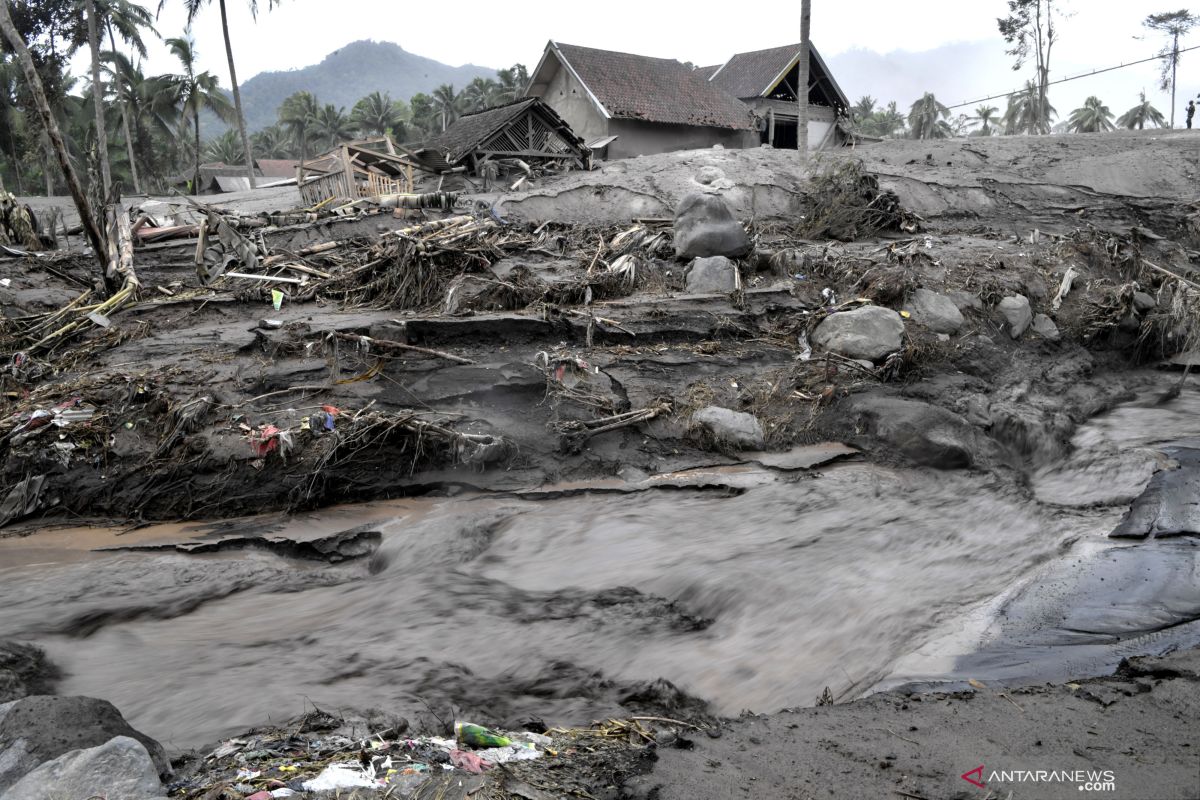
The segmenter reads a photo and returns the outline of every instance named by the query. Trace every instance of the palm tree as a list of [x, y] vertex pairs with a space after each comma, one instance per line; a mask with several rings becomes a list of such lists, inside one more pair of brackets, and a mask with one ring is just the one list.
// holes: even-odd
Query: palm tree
[[526, 68], [523, 64], [517, 63], [512, 68], [497, 70], [498, 85], [494, 102], [503, 103], [514, 101], [523, 95], [529, 82], [529, 76]]
[[949, 116], [949, 109], [938, 101], [932, 93], [927, 92], [917, 101], [913, 103], [908, 118], [911, 138], [918, 139], [941, 138], [948, 138], [952, 132], [946, 120]]
[[456, 94], [452, 85], [444, 84], [437, 87], [432, 94], [432, 101], [441, 120], [441, 126], [443, 133], [452, 122], [459, 117], [459, 98]]
[[352, 139], [354, 134], [354, 126], [344, 107], [338, 108], [331, 104], [327, 104], [318, 111], [313, 120], [313, 128], [315, 132], [325, 143], [328, 148], [336, 147], [339, 143]]
[[166, 39], [166, 43], [171, 51], [180, 61], [184, 68], [184, 73], [175, 77], [175, 88], [179, 105], [185, 117], [190, 116], [193, 123], [194, 145], [194, 172], [193, 193], [199, 191], [201, 150], [199, 117], [202, 110], [210, 110], [225, 122], [232, 122], [235, 117], [234, 110], [220, 90], [217, 78], [207, 71], [199, 73], [195, 72], [197, 53], [189, 35], [182, 37]]
[[288, 159], [294, 156], [294, 143], [291, 137], [285, 129], [279, 125], [272, 125], [251, 136], [253, 150], [255, 157], [261, 159]]
[[[1049, 104], [1048, 98], [1033, 81], [1027, 81], [1023, 90], [1008, 96], [1008, 105], [1001, 121], [1004, 126], [1003, 134], [1007, 135], [1024, 134], [1038, 134], [1043, 132], [1043, 124], [1048, 131], [1049, 121], [1056, 116], [1056, 109]], [[1039, 103], [1043, 103], [1039, 112]]]
[[239, 141], [236, 130], [230, 129], [220, 136], [209, 141], [204, 151], [204, 158], [210, 162], [218, 162], [233, 166], [241, 157]]
[[313, 128], [315, 118], [319, 110], [319, 105], [314, 95], [306, 91], [301, 91], [295, 93], [284, 100], [278, 111], [279, 122], [290, 134], [300, 147], [301, 160], [309, 158], [308, 147], [309, 135]]
[[[148, 9], [129, 0], [92, 0], [108, 34], [111, 55], [118, 54], [115, 35], [119, 34], [124, 43], [142, 58], [147, 58], [147, 49], [141, 34], [144, 28], [157, 37], [157, 32], [153, 26], [153, 19]], [[121, 123], [125, 140], [134, 191], [140, 194], [141, 188], [131, 133], [128, 86], [110, 72], [110, 76], [119, 81], [115, 83], [121, 109]]]
[[876, 100], [869, 96], [863, 96], [851, 107], [849, 112], [851, 122], [861, 129], [875, 113], [875, 108]]
[[111, 196], [111, 168], [108, 155], [106, 127], [104, 121], [104, 90], [101, 78], [101, 57], [99, 33], [100, 25], [94, 0], [84, 0], [84, 9], [87, 25], [87, 35], [90, 54], [91, 90], [93, 103], [97, 156], [99, 161], [101, 176], [102, 196], [107, 203]]
[[397, 138], [403, 139], [405, 106], [402, 102], [392, 100], [389, 93], [381, 93], [376, 91], [360, 99], [352, 109], [351, 118], [358, 130], [365, 135], [384, 135], [391, 131], [395, 132]]
[[1074, 110], [1070, 115], [1067, 126], [1069, 131], [1077, 133], [1086, 133], [1108, 131], [1115, 129], [1112, 120], [1113, 114], [1103, 102], [1096, 96], [1089, 96], [1083, 106]]
[[1140, 103], [1127, 111], [1117, 119], [1117, 125], [1130, 130], [1136, 129], [1142, 130], [1147, 122], [1156, 127], [1164, 127], [1166, 122], [1163, 114], [1151, 105], [1147, 99], [1144, 90], [1140, 94]]
[[970, 120], [980, 123], [980, 129], [973, 135], [991, 137], [995, 131], [990, 125], [996, 119], [996, 115], [999, 110], [997, 107], [984, 104], [979, 106], [975, 110], [975, 114]]
[[[252, 190], [256, 186], [251, 148], [247, 132], [229, 31], [226, 4], [226, 0], [217, 0], [220, 11], [222, 27], [236, 114], [236, 121], [242, 144], [249, 183]], [[189, 29], [200, 9], [211, 0], [183, 0], [187, 15], [187, 25]], [[258, 0], [247, 0], [252, 16], [257, 20]], [[269, 8], [273, 8], [281, 0], [266, 0]], [[159, 7], [160, 13], [167, 0], [160, 0]]]
[[490, 107], [496, 103], [499, 95], [499, 86], [494, 80], [477, 77], [471, 81], [461, 94], [460, 98], [465, 109], [471, 111], [479, 111]]

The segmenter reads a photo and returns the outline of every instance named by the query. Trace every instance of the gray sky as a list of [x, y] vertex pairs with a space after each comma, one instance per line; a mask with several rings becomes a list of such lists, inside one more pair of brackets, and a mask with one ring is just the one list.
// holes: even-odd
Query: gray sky
[[[533, 68], [547, 39], [707, 64], [720, 63], [736, 52], [770, 47], [799, 40], [798, 2], [761, 0], [741, 13], [731, 10], [705, 11], [675, 3], [617, 0], [579, 6], [544, 0], [529, 0], [511, 5], [512, 13], [497, 15], [494, 2], [410, 3], [393, 0], [287, 0], [268, 12], [264, 0], [256, 23], [243, 0], [228, 0], [235, 59], [242, 83], [260, 71], [296, 68], [319, 62], [326, 54], [360, 38], [396, 42], [408, 51], [452, 65], [470, 63], [501, 68], [519, 61]], [[1007, 0], [813, 0], [812, 39], [827, 59], [854, 48], [892, 54], [895, 68], [904, 70], [902, 51], [919, 52], [952, 43], [971, 43], [979, 52], [967, 81], [958, 73], [965, 65], [946, 63], [944, 81], [936, 73], [925, 80], [944, 103], [955, 103], [1017, 88], [1032, 71], [1012, 73], [994, 20], [1006, 11]], [[1140, 23], [1147, 14], [1177, 8], [1181, 0], [1062, 0], [1072, 15], [1060, 24], [1060, 40], [1052, 56], [1052, 78], [1147, 57], [1157, 52], [1161, 41], [1147, 37]], [[1154, 63], [1053, 88], [1052, 99], [1063, 118], [1089, 94], [1098, 94], [1118, 113], [1132, 105], [1142, 87], [1166, 113], [1169, 100], [1157, 92]], [[217, 5], [203, 8], [193, 27], [202, 65], [229, 86]], [[1179, 77], [1180, 106], [1200, 89], [1200, 50], [1184, 56]], [[164, 36], [179, 35], [185, 24], [181, 0], [169, 0], [157, 27]], [[145, 68], [148, 73], [173, 71], [177, 68], [163, 46], [155, 43]], [[913, 98], [882, 96], [870, 86], [843, 86], [852, 99], [866, 93], [907, 105]], [[1200, 44], [1200, 28], [1187, 44]], [[84, 62], [75, 71], [85, 74]]]

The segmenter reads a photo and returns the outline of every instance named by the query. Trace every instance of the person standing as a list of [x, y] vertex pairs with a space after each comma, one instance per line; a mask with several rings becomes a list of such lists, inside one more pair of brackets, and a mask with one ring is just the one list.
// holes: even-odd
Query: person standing
[[1190, 130], [1192, 127], [1192, 122], [1196, 108], [1194, 100], [1189, 100], [1186, 110], [1186, 127]]

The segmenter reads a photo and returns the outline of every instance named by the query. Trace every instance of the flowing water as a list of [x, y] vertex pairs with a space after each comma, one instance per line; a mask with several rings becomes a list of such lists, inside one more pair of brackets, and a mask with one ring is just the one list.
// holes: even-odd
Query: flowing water
[[60, 691], [109, 698], [138, 727], [172, 747], [195, 746], [267, 721], [296, 715], [311, 701], [324, 709], [378, 707], [409, 713], [448, 707], [499, 722], [532, 713], [552, 721], [586, 721], [661, 677], [728, 714], [811, 704], [826, 686], [839, 698], [855, 697], [881, 682], [951, 673], [947, 654], [969, 652], [1005, 597], [1083, 554], [1111, 547], [1103, 538], [1165, 457], [1152, 445], [1200, 434], [1200, 394], [1192, 389], [1163, 407], [1133, 403], [1080, 428], [1072, 457], [1032, 474], [1028, 486], [982, 473], [897, 469], [848, 462], [809, 473], [738, 470], [739, 493], [678, 489], [631, 493], [589, 492], [539, 501], [507, 496], [441, 498], [366, 504], [292, 518], [241, 521], [243, 531], [262, 526], [286, 533], [343, 530], [365, 525], [383, 535], [375, 555], [337, 565], [300, 560], [253, 549], [200, 555], [171, 552], [98, 552], [94, 549], [213, 537], [230, 526], [162, 526], [121, 535], [111, 530], [50, 531], [0, 542], [0, 637], [36, 641], [67, 674]]

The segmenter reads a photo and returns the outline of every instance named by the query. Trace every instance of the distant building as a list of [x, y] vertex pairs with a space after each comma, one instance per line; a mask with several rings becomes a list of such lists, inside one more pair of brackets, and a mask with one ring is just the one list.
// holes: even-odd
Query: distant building
[[[710, 82], [747, 104], [761, 121], [759, 142], [786, 149], [795, 149], [797, 142], [798, 97], [796, 91], [800, 50], [799, 43], [775, 48], [736, 54], [725, 63], [709, 73]], [[809, 74], [809, 148], [814, 149], [841, 144], [846, 136], [837, 127], [838, 117], [848, 112], [849, 102], [816, 48], [810, 45]]]
[[606, 158], [617, 158], [720, 145], [734, 149], [758, 144], [758, 135], [751, 109], [682, 62], [558, 43], [549, 41], [525, 94], [542, 98], [593, 149]]
[[[755, 147], [765, 144], [791, 149], [796, 148], [797, 98], [795, 87], [798, 75], [799, 45], [736, 54], [723, 64], [695, 69], [678, 61], [549, 42], [533, 74], [526, 95], [540, 97], [601, 157], [617, 158], [720, 145], [729, 148]], [[810, 48], [809, 145], [811, 149], [841, 145], [846, 139], [836, 120], [850, 104], [815, 48]]]

